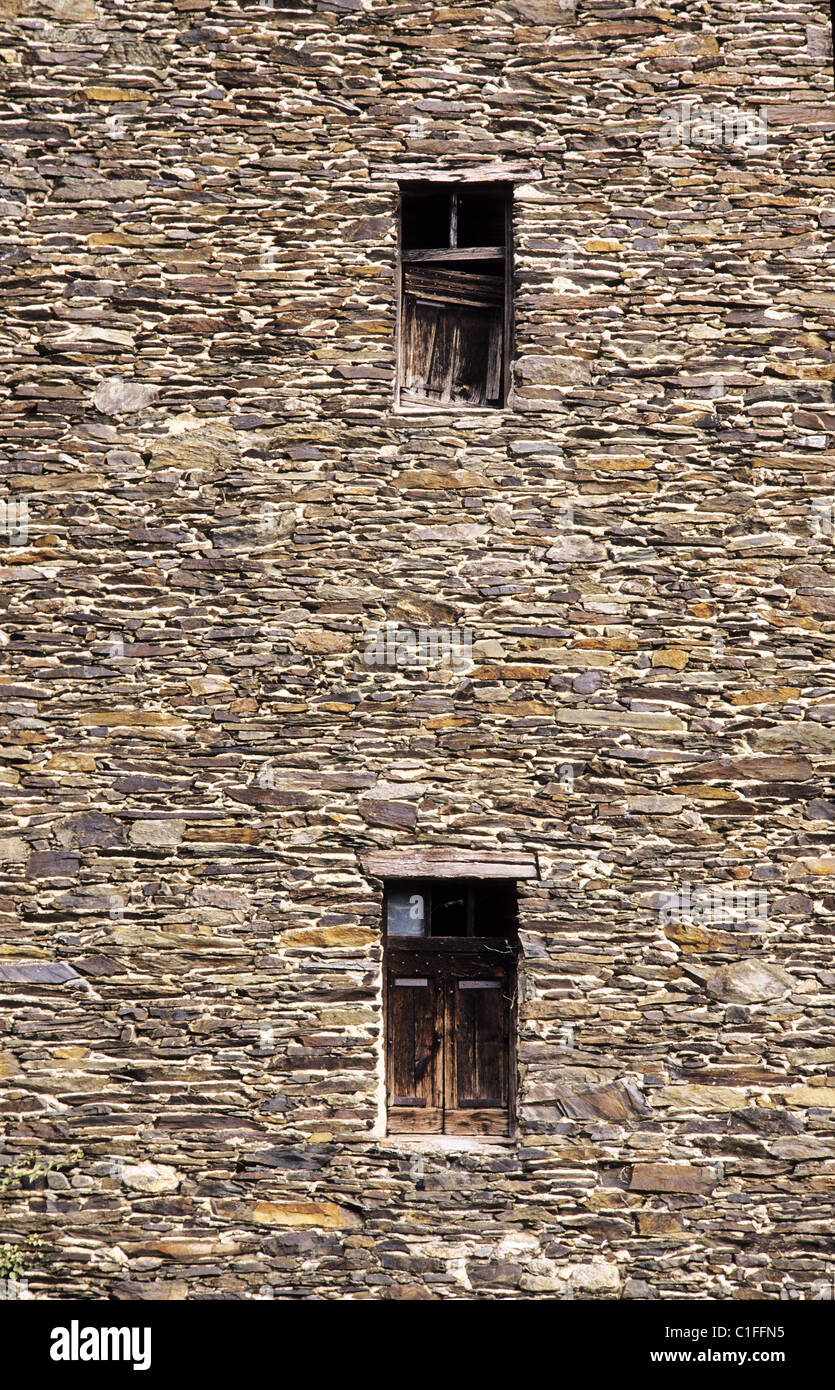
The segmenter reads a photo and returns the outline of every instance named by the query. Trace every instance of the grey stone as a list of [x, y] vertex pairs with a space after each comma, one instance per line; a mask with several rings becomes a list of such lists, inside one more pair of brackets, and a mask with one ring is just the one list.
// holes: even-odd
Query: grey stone
[[129, 839], [132, 844], [141, 847], [174, 847], [180, 844], [185, 833], [186, 821], [178, 819], [151, 819], [136, 821], [130, 828]]
[[64, 983], [81, 977], [68, 963], [62, 962], [20, 961], [10, 963], [0, 963], [0, 980], [15, 982], [51, 985]]
[[145, 410], [155, 399], [160, 389], [154, 385], [121, 378], [117, 376], [102, 382], [96, 389], [93, 395], [93, 402], [97, 410], [104, 414], [113, 415], [136, 413]]
[[783, 998], [796, 984], [794, 978], [781, 967], [756, 959], [745, 959], [718, 968], [707, 975], [704, 982], [705, 990], [715, 998], [728, 1002], [740, 1003], [759, 1002]]

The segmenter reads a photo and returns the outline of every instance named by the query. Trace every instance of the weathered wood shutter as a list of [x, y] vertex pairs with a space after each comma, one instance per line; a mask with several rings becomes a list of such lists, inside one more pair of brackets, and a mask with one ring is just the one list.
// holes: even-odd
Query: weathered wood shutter
[[451, 1133], [506, 1134], [508, 1126], [509, 1081], [510, 1007], [509, 981], [506, 972], [498, 970], [493, 978], [466, 978], [456, 972], [448, 984], [448, 1075], [445, 1090], [445, 1131]]
[[464, 274], [434, 267], [409, 267], [404, 274], [405, 349], [402, 386], [407, 395], [443, 403], [453, 401], [474, 404], [497, 403], [501, 397], [503, 336], [502, 283], [493, 277]]
[[[456, 955], [441, 959], [420, 953], [420, 974], [404, 974], [408, 953], [397, 953], [387, 973], [387, 1095], [389, 1132], [506, 1135], [509, 1131], [513, 968], [502, 964], [486, 964]], [[417, 970], [417, 957], [409, 964]]]
[[393, 1132], [441, 1132], [443, 1127], [443, 1002], [438, 976], [407, 976], [392, 969], [387, 982], [388, 997], [387, 1076], [389, 1127]]

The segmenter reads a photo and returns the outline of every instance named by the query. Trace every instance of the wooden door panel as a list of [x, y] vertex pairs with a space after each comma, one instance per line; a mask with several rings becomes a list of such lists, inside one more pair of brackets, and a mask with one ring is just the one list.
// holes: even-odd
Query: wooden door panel
[[406, 322], [404, 372], [403, 386], [406, 392], [422, 397], [428, 396], [438, 342], [438, 332], [441, 321], [441, 309], [438, 305], [421, 301], [409, 294], [405, 306]]
[[444, 1133], [466, 1135], [507, 1135], [510, 1127], [511, 1004], [513, 967], [458, 954], [396, 951], [389, 956], [387, 974], [387, 1093], [389, 1133]]
[[454, 1092], [447, 1100], [451, 1108], [498, 1108], [507, 1106], [507, 1062], [506, 991], [504, 978], [476, 979], [456, 977], [454, 981], [453, 1006], [454, 1010]]
[[453, 400], [483, 405], [487, 399], [498, 394], [499, 378], [495, 355], [498, 349], [500, 359], [500, 335], [501, 315], [497, 310], [462, 308], [457, 311], [458, 334], [455, 345], [454, 362], [450, 392]]
[[509, 976], [504, 969], [485, 966], [475, 972], [462, 962], [463, 968], [452, 973], [447, 990], [447, 1038], [444, 1129], [447, 1134], [504, 1136], [509, 1133]]
[[391, 970], [388, 977], [387, 1098], [390, 1129], [395, 1132], [441, 1132], [443, 1119], [442, 1058], [443, 1027], [441, 994], [437, 977], [430, 975], [403, 975]]
[[430, 399], [443, 404], [452, 401], [481, 404], [499, 397], [501, 389], [502, 311], [495, 307], [432, 302], [407, 293], [405, 297], [406, 347], [402, 387], [408, 397]]

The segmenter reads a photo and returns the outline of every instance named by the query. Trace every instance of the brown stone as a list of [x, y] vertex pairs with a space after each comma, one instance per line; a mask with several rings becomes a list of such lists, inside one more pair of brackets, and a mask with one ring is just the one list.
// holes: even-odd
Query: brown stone
[[634, 1165], [629, 1184], [632, 1191], [667, 1192], [709, 1195], [716, 1185], [717, 1180], [711, 1169], [683, 1164], [659, 1163], [640, 1163]]
[[253, 1204], [246, 1209], [247, 1218], [256, 1225], [296, 1228], [316, 1228], [334, 1230], [359, 1228], [362, 1224], [357, 1215], [334, 1202], [322, 1201], [292, 1202], [279, 1202], [262, 1201]]

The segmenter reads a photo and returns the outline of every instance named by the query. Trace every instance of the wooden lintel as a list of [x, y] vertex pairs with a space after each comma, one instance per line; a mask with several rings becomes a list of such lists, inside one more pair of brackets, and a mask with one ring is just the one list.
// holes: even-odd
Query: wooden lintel
[[482, 261], [489, 260], [503, 260], [505, 255], [504, 246], [483, 246], [481, 247], [416, 249], [403, 251], [402, 256], [403, 263], [452, 262]]
[[431, 847], [419, 849], [389, 850], [370, 850], [360, 855], [361, 866], [368, 876], [385, 879], [410, 878], [454, 878], [519, 880], [539, 878], [536, 854], [520, 850], [480, 851]]
[[495, 164], [486, 164], [450, 169], [427, 168], [422, 165], [407, 166], [400, 163], [381, 166], [374, 172], [384, 178], [393, 178], [399, 185], [442, 183], [440, 184], [527, 183], [538, 182], [543, 179], [543, 170], [519, 163]]

